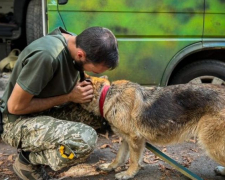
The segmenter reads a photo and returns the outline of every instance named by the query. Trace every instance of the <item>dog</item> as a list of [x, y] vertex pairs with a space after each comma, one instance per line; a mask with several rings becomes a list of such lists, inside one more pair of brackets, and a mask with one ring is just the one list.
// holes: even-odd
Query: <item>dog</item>
[[102, 115], [108, 122], [112, 129], [117, 135], [121, 136], [123, 140], [117, 154], [116, 158], [112, 163], [99, 165], [99, 169], [106, 171], [111, 171], [125, 164], [130, 156], [130, 161], [129, 168], [125, 171], [116, 174], [115, 178], [120, 180], [133, 178], [138, 172], [141, 167], [140, 162], [142, 161], [142, 157], [146, 142], [157, 145], [166, 145], [178, 143], [194, 136], [198, 137], [198, 142], [206, 151], [208, 155], [222, 166], [218, 166], [215, 171], [219, 174], [225, 175], [225, 142], [225, 91], [224, 86], [207, 84], [187, 84], [173, 85], [165, 87], [147, 87], [125, 80], [114, 81], [111, 85], [106, 78], [88, 77], [91, 81], [93, 85], [94, 95], [93, 100], [89, 103], [82, 104], [81, 106], [88, 111], [93, 113], [97, 116]]

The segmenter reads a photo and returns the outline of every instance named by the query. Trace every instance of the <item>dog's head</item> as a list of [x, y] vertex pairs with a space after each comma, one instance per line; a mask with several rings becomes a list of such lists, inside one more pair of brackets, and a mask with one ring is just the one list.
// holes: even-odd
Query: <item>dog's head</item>
[[94, 94], [92, 101], [88, 103], [81, 104], [82, 107], [90, 112], [92, 112], [96, 115], [99, 116], [101, 115], [99, 109], [99, 101], [103, 87], [106, 85], [110, 85], [110, 83], [107, 77], [107, 76], [96, 77], [90, 76], [86, 74], [85, 75], [85, 80], [91, 82], [93, 86], [93, 96]]

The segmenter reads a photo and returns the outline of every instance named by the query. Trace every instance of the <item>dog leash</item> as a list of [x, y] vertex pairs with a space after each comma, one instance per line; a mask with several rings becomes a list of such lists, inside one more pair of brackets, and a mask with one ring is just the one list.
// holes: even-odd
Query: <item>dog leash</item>
[[193, 180], [203, 180], [203, 179], [192, 172], [174, 160], [162, 152], [152, 145], [148, 143], [146, 143], [146, 148], [150, 150], [153, 153], [169, 164], [177, 170], [179, 171], [187, 177]]

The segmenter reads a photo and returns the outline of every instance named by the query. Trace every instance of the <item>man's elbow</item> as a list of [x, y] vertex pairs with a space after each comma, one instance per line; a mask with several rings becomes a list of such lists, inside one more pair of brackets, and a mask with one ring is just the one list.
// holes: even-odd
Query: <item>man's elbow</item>
[[8, 112], [11, 114], [19, 115], [20, 113], [20, 111], [19, 106], [13, 105], [9, 105], [8, 103]]

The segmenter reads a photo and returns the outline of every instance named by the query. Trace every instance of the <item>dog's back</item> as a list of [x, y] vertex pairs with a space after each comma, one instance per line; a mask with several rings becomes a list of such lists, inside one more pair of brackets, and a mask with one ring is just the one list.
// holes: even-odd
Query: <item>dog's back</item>
[[225, 104], [225, 94], [224, 87], [215, 85], [183, 84], [185, 85], [177, 85], [165, 87], [156, 87], [151, 89], [144, 87], [140, 87], [139, 97], [142, 97], [142, 107], [138, 102], [140, 109], [139, 116], [137, 117], [138, 121], [137, 128], [139, 133], [148, 141], [152, 143], [163, 145], [180, 142], [194, 135], [198, 136], [199, 142], [206, 150], [209, 156], [210, 156], [220, 164], [225, 165], [222, 159], [225, 157]]
[[[177, 85], [165, 87], [156, 87], [150, 90], [145, 87], [141, 87], [140, 96], [143, 102], [140, 108], [139, 118], [139, 123], [137, 127], [139, 128], [141, 132], [144, 132], [144, 136], [148, 136], [147, 140], [152, 140], [153, 143], [162, 144], [182, 141], [184, 139], [192, 135], [196, 132], [198, 123], [203, 116], [215, 114], [216, 116], [223, 109], [225, 109], [225, 95], [224, 90], [221, 86], [207, 85], [183, 84], [185, 85]], [[149, 137], [149, 133], [151, 136]]]

